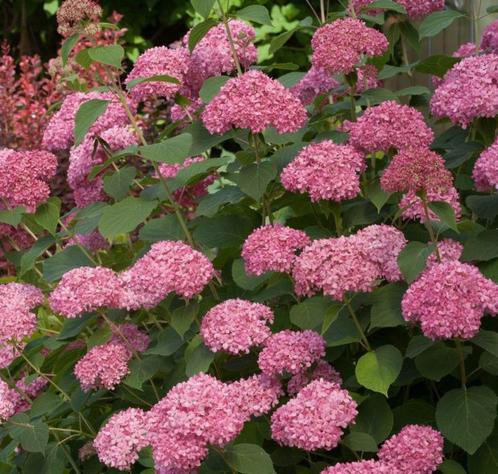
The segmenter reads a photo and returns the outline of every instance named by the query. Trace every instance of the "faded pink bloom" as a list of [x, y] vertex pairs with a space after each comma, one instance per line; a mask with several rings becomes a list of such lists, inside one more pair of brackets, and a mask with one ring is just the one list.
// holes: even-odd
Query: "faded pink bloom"
[[290, 88], [290, 92], [300, 100], [303, 105], [310, 105], [316, 97], [322, 94], [326, 93], [339, 86], [339, 82], [323, 69], [312, 66], [309, 70], [299, 82]]
[[81, 245], [87, 249], [91, 252], [95, 252], [99, 250], [106, 250], [109, 248], [109, 244], [107, 240], [100, 234], [98, 230], [94, 230], [88, 234], [76, 234], [67, 241], [66, 246], [77, 245]]
[[494, 20], [494, 21], [487, 25], [482, 35], [481, 42], [481, 48], [484, 52], [498, 54], [498, 20]]
[[91, 0], [65, 0], [58, 9], [56, 15], [58, 26], [57, 30], [59, 34], [66, 38], [76, 33], [82, 33], [90, 35], [94, 34], [100, 30], [99, 22], [102, 15], [102, 9], [98, 3]]
[[93, 445], [93, 441], [88, 441], [79, 449], [78, 453], [78, 457], [80, 461], [84, 462], [89, 459], [96, 454], [96, 451]]
[[329, 363], [324, 360], [320, 360], [312, 370], [308, 369], [296, 374], [288, 381], [287, 388], [287, 393], [290, 395], [296, 395], [298, 392], [312, 381], [322, 379], [328, 382], [335, 383], [340, 387], [342, 383], [342, 377]]
[[498, 189], [498, 138], [490, 147], [483, 151], [475, 163], [472, 175], [477, 190], [480, 191], [485, 192]]

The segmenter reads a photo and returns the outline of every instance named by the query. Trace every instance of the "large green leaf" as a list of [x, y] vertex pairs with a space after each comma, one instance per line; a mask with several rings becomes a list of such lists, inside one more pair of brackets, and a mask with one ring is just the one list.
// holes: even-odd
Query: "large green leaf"
[[217, 248], [235, 247], [242, 244], [253, 228], [252, 222], [243, 216], [242, 215], [225, 215], [219, 216], [209, 219], [199, 219], [199, 225], [194, 231], [194, 239], [201, 245], [210, 248]]
[[427, 260], [429, 256], [434, 250], [434, 246], [431, 244], [425, 244], [421, 242], [409, 242], [400, 253], [397, 260], [401, 271], [407, 282], [410, 283], [417, 279], [421, 272], [425, 269]]
[[389, 405], [384, 397], [377, 394], [373, 394], [359, 405], [358, 409], [359, 413], [355, 420], [355, 424], [351, 426], [351, 430], [370, 434], [378, 444], [384, 441], [391, 433], [393, 426], [393, 414]]
[[190, 155], [189, 151], [192, 145], [192, 136], [188, 133], [184, 133], [151, 145], [141, 146], [139, 150], [142, 156], [147, 159], [153, 161], [173, 164], [176, 163], [182, 163]]
[[207, 104], [218, 94], [221, 88], [230, 78], [229, 76], [225, 76], [216, 76], [210, 77], [205, 80], [200, 90], [199, 95], [203, 102]]
[[457, 350], [449, 347], [441, 342], [429, 348], [415, 358], [415, 366], [422, 376], [430, 380], [440, 381], [445, 376], [451, 373], [459, 364], [459, 355]]
[[216, 1], [217, 0], [191, 0], [191, 3], [197, 13], [198, 12], [202, 17], [206, 18], [208, 17]]
[[127, 89], [129, 90], [140, 84], [144, 83], [153, 82], [166, 82], [176, 84], [180, 84], [180, 82], [177, 78], [168, 75], [160, 74], [161, 75], [156, 75], [148, 77], [144, 77], [135, 79], [127, 83]]
[[237, 12], [237, 17], [242, 19], [248, 21], [264, 25], [272, 26], [272, 22], [267, 8], [261, 5], [250, 5]]
[[153, 242], [165, 240], [184, 240], [185, 235], [178, 221], [178, 218], [173, 213], [160, 218], [153, 219], [148, 222], [140, 229], [139, 234], [140, 239], [143, 240]]
[[137, 169], [131, 166], [128, 166], [121, 168], [109, 175], [104, 176], [103, 180], [104, 186], [104, 190], [108, 195], [112, 197], [117, 201], [125, 198], [134, 179], [136, 178]]
[[471, 342], [487, 351], [497, 357], [498, 357], [498, 333], [493, 331], [485, 330], [481, 330], [478, 334], [471, 339]]
[[253, 163], [242, 168], [238, 174], [230, 176], [238, 184], [241, 190], [256, 201], [259, 202], [266, 191], [268, 185], [277, 175], [277, 170], [274, 164], [270, 161], [263, 161], [265, 162]]
[[372, 294], [372, 298], [373, 304], [371, 310], [371, 328], [379, 328], [394, 327], [405, 324], [401, 310], [401, 301], [403, 296], [406, 291], [406, 285], [402, 283], [392, 283], [376, 290]]
[[22, 276], [28, 271], [34, 267], [36, 260], [46, 250], [56, 242], [52, 236], [43, 236], [34, 243], [31, 248], [26, 251], [22, 256], [20, 262], [20, 266], [19, 275]]
[[238, 259], [233, 261], [232, 268], [232, 276], [236, 284], [241, 288], [245, 290], [254, 290], [263, 283], [272, 277], [272, 273], [266, 273], [259, 276], [253, 276], [246, 273], [243, 259]]
[[380, 9], [391, 10], [399, 13], [406, 14], [406, 9], [401, 5], [391, 0], [375, 0], [373, 3], [369, 4], [365, 7], [363, 8], [370, 9]]
[[212, 28], [216, 26], [218, 22], [212, 19], [207, 19], [192, 28], [189, 34], [188, 45], [190, 51], [192, 51], [195, 47], [209, 31]]
[[161, 357], [154, 355], [150, 355], [148, 356], [143, 356], [139, 359], [133, 359], [129, 365], [130, 372], [128, 376], [122, 382], [131, 387], [141, 390], [143, 383], [153, 377], [160, 368], [162, 363]]
[[182, 337], [171, 327], [169, 327], [164, 330], [158, 334], [156, 343], [146, 351], [146, 354], [152, 354], [164, 356], [169, 356], [175, 353], [184, 343]]
[[213, 217], [224, 204], [234, 204], [240, 202], [246, 195], [240, 190], [238, 186], [226, 186], [219, 190], [202, 198], [196, 210], [196, 216], [202, 216]]
[[48, 442], [49, 434], [49, 429], [47, 424], [39, 420], [33, 421], [24, 413], [13, 416], [8, 423], [8, 429], [10, 436], [14, 439], [20, 441], [22, 448], [29, 452], [36, 453], [44, 453]]
[[124, 51], [123, 47], [117, 44], [108, 45], [98, 46], [91, 48], [87, 50], [89, 56], [93, 61], [118, 68], [121, 67], [121, 63], [124, 57]]
[[498, 257], [498, 230], [487, 230], [482, 232], [475, 237], [472, 237], [464, 242], [464, 250], [462, 256], [462, 261], [487, 261]]
[[456, 19], [465, 17], [463, 13], [453, 10], [449, 9], [445, 9], [445, 10], [432, 13], [423, 20], [419, 28], [419, 38], [433, 37], [443, 30], [450, 26]]
[[315, 329], [322, 325], [328, 309], [331, 306], [332, 302], [327, 296], [315, 296], [295, 305], [290, 308], [290, 321], [296, 326], [302, 329]]
[[56, 231], [60, 215], [61, 204], [61, 200], [57, 197], [52, 197], [38, 207], [36, 213], [33, 217], [37, 224], [48, 231], [50, 234], [54, 235]]
[[88, 131], [98, 118], [106, 112], [109, 104], [109, 100], [96, 99], [92, 99], [82, 103], [75, 115], [75, 127], [74, 131], [75, 145], [79, 145], [86, 135]]
[[67, 38], [63, 43], [61, 47], [61, 52], [62, 66], [65, 67], [67, 63], [69, 55], [74, 47], [78, 41], [80, 37], [80, 33], [75, 33]]
[[53, 282], [59, 279], [67, 272], [72, 269], [84, 266], [94, 266], [93, 262], [83, 251], [79, 246], [70, 246], [57, 253], [43, 262], [43, 278], [49, 282]]
[[469, 458], [468, 469], [469, 474], [498, 474], [498, 431], [496, 428], [491, 436], [487, 438], [483, 445]]
[[196, 336], [189, 344], [185, 352], [186, 369], [185, 370], [187, 377], [191, 377], [201, 372], [207, 372], [214, 358], [214, 353], [209, 350], [201, 341], [199, 336]]
[[467, 207], [475, 214], [479, 217], [485, 219], [494, 220], [498, 214], [498, 195], [488, 195], [484, 196], [480, 195], [469, 196], [466, 200]]
[[454, 210], [449, 203], [445, 202], [431, 202], [428, 206], [438, 217], [440, 221], [454, 231], [459, 232], [457, 226], [456, 218]]
[[11, 225], [15, 227], [21, 222], [23, 214], [26, 212], [26, 209], [22, 206], [15, 207], [17, 208], [6, 210], [0, 210], [0, 223], [3, 223]]
[[242, 443], [226, 447], [224, 451], [224, 458], [228, 465], [241, 474], [272, 474], [275, 472], [271, 458], [262, 447], [252, 444]]
[[443, 77], [449, 69], [451, 69], [454, 65], [460, 61], [460, 59], [449, 56], [439, 55], [434, 55], [427, 58], [418, 63], [415, 67], [416, 71], [421, 73], [435, 75], [439, 77]]

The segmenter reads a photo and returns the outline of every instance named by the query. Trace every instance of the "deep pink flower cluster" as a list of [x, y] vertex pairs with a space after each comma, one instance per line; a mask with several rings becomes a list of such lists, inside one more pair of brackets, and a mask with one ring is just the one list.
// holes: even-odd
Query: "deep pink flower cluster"
[[50, 194], [49, 181], [54, 177], [57, 167], [57, 159], [52, 153], [44, 151], [28, 151], [18, 152], [8, 149], [0, 150], [0, 201], [4, 201], [10, 207], [24, 206], [28, 212], [35, 212], [38, 205], [47, 200]]
[[488, 25], [485, 29], [482, 35], [480, 48], [485, 52], [488, 53], [498, 54], [498, 20], [495, 20]]
[[111, 269], [103, 267], [79, 267], [65, 273], [55, 289], [52, 292], [49, 297], [49, 303], [52, 310], [66, 317], [73, 318], [79, 316], [83, 313], [106, 307], [113, 308], [119, 307], [121, 296], [121, 285], [119, 279]]
[[214, 276], [214, 267], [208, 258], [198, 251], [183, 242], [161, 241], [153, 244], [150, 250], [130, 268], [119, 276], [124, 289], [122, 297], [121, 306], [129, 309], [152, 308], [161, 302], [169, 293], [173, 292], [185, 298], [191, 298], [200, 293]]
[[183, 48], [170, 49], [164, 46], [160, 46], [148, 49], [138, 57], [133, 68], [128, 75], [125, 81], [129, 88], [130, 82], [139, 79], [144, 79], [155, 76], [166, 75], [177, 79], [178, 83], [163, 81], [150, 81], [139, 83], [130, 89], [130, 94], [134, 101], [140, 102], [159, 96], [168, 99], [174, 98], [175, 94], [179, 92], [189, 69], [190, 60], [188, 51]]
[[203, 318], [201, 324], [200, 333], [205, 345], [214, 352], [223, 351], [232, 354], [249, 353], [251, 347], [260, 346], [271, 334], [268, 324], [273, 323], [274, 315], [270, 308], [265, 305], [239, 299], [229, 299], [211, 308]]
[[437, 243], [439, 257], [440, 261], [436, 252], [431, 253], [428, 258], [426, 264], [426, 268], [428, 269], [437, 264], [440, 263], [452, 261], [458, 261], [463, 253], [463, 246], [460, 242], [449, 239], [443, 239]]
[[388, 40], [382, 33], [370, 28], [361, 20], [350, 18], [344, 18], [322, 26], [314, 33], [311, 42], [313, 53], [311, 63], [316, 68], [323, 69], [330, 74], [342, 73], [347, 74], [353, 71], [360, 61], [362, 55], [375, 56], [383, 54], [388, 49]]
[[329, 450], [335, 448], [338, 444], [345, 428], [354, 421], [357, 414], [357, 405], [346, 390], [339, 388], [337, 384], [321, 380], [317, 380], [310, 383], [299, 392], [296, 397], [277, 409], [273, 414], [271, 420], [272, 438], [280, 444], [310, 451], [318, 449], [325, 449]]
[[325, 356], [325, 342], [321, 335], [311, 330], [300, 331], [284, 330], [274, 334], [265, 341], [264, 348], [260, 353], [258, 359], [258, 365], [263, 373], [272, 376], [286, 374], [296, 374], [300, 373]]
[[[77, 92], [69, 95], [65, 98], [60, 110], [53, 115], [48, 124], [45, 130], [43, 138], [43, 146], [47, 149], [53, 152], [58, 151], [69, 150], [74, 143], [75, 116], [82, 104], [90, 100], [97, 99], [109, 101], [106, 111], [95, 122], [88, 131], [89, 135], [99, 135], [104, 131], [114, 126], [126, 126], [129, 120], [125, 110], [113, 93], [107, 92], [97, 92], [81, 93]], [[133, 113], [136, 108], [130, 100], [128, 103]]]
[[142, 409], [131, 408], [114, 414], [99, 431], [93, 443], [93, 445], [101, 462], [109, 467], [121, 470], [129, 470], [139, 456], [139, 451], [148, 445], [148, 430], [147, 415]]
[[465, 58], [446, 73], [442, 82], [436, 90], [431, 100], [431, 110], [434, 117], [439, 118], [448, 117], [453, 123], [465, 128], [477, 117], [495, 117], [498, 113], [498, 56], [492, 53]]
[[322, 379], [328, 382], [334, 383], [341, 387], [342, 383], [342, 377], [329, 363], [324, 360], [320, 360], [313, 369], [304, 370], [294, 375], [287, 383], [287, 393], [290, 395], [295, 395], [302, 389], [311, 382], [315, 380]]
[[312, 66], [309, 70], [299, 82], [290, 88], [290, 92], [300, 100], [303, 105], [310, 105], [316, 97], [332, 90], [341, 84], [323, 69]]
[[475, 163], [472, 175], [477, 190], [485, 192], [488, 191], [498, 189], [498, 138], [494, 143], [481, 154]]
[[65, 0], [57, 10], [56, 15], [58, 25], [57, 32], [65, 38], [76, 33], [95, 34], [99, 29], [99, 22], [102, 15], [102, 9], [99, 4], [92, 0]]
[[391, 148], [398, 149], [429, 147], [434, 137], [433, 131], [426, 125], [423, 115], [417, 110], [409, 106], [399, 104], [394, 101], [386, 101], [378, 105], [367, 108], [363, 115], [355, 122], [345, 121], [344, 130], [350, 132], [349, 143], [355, 147], [366, 152], [383, 151], [387, 153]]
[[300, 101], [288, 90], [281, 84], [260, 71], [251, 70], [236, 78], [232, 78], [222, 86], [219, 93], [206, 107], [201, 117], [206, 128], [212, 134], [219, 134], [227, 132], [232, 128], [248, 129], [253, 133], [259, 133], [272, 126], [280, 133], [295, 132], [304, 125], [307, 115], [306, 111]]
[[445, 0], [396, 0], [396, 2], [405, 7], [408, 15], [411, 19], [420, 19], [436, 11], [439, 11], [445, 8]]
[[420, 322], [422, 330], [425, 336], [431, 339], [446, 339], [458, 337], [466, 339], [472, 338], [479, 330], [484, 312], [495, 316], [498, 311], [498, 285], [482, 275], [477, 267], [455, 261], [448, 261], [438, 264], [434, 264], [423, 273], [418, 280], [411, 284], [404, 296], [402, 302], [402, 310], [405, 320], [412, 322]]
[[313, 143], [303, 148], [294, 160], [285, 167], [281, 175], [282, 184], [289, 191], [308, 193], [312, 201], [316, 202], [322, 199], [331, 200], [338, 202], [356, 197], [360, 192], [360, 173], [365, 170], [366, 164], [363, 154], [351, 146], [334, 144], [330, 139], [319, 143]]
[[304, 231], [299, 230], [277, 224], [273, 225], [265, 225], [255, 230], [248, 236], [243, 245], [241, 254], [245, 264], [245, 269], [248, 274], [259, 275], [272, 271], [287, 273], [291, 271], [297, 252], [307, 246], [310, 242], [310, 240]]

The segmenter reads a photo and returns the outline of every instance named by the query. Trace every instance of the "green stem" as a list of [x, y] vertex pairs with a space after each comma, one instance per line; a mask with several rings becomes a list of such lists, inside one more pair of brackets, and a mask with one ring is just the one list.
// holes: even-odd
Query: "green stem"
[[352, 309], [351, 303], [349, 300], [345, 299], [345, 303], [347, 308], [356, 327], [360, 335], [362, 342], [363, 347], [368, 351], [372, 351], [372, 349], [370, 345], [366, 335], [362, 328], [360, 323], [353, 308]]
[[80, 474], [81, 471], [79, 469], [76, 463], [72, 457], [69, 450], [65, 444], [61, 442], [60, 438], [58, 437], [57, 433], [53, 433], [53, 434], [57, 441], [62, 447], [63, 451], [65, 455], [72, 467], [74, 473], [76, 474]]
[[227, 37], [230, 47], [231, 52], [233, 57], [237, 72], [238, 76], [242, 75], [242, 69], [237, 54], [234, 41], [230, 30], [229, 23], [228, 19], [224, 11], [220, 0], [217, 0], [218, 5], [221, 13], [223, 23], [226, 31]]

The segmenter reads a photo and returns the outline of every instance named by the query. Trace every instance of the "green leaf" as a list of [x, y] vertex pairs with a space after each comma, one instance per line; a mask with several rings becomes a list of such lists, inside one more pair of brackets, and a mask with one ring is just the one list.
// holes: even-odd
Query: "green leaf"
[[57, 227], [60, 215], [61, 204], [61, 200], [57, 197], [52, 197], [38, 207], [36, 213], [33, 217], [36, 223], [53, 235], [55, 234]]
[[434, 341], [431, 340], [422, 335], [418, 335], [411, 338], [405, 353], [405, 357], [413, 359], [426, 350], [434, 345]]
[[393, 410], [394, 414], [394, 431], [398, 432], [404, 427], [411, 424], [428, 425], [433, 425], [435, 422], [435, 408], [432, 404], [420, 399], [411, 399], [406, 401], [403, 405], [397, 407]]
[[174, 183], [172, 187], [173, 190], [183, 186], [187, 184], [196, 178], [218, 168], [227, 164], [232, 161], [232, 157], [224, 156], [225, 157], [211, 158], [195, 163], [184, 169], [180, 170], [172, 182]]
[[421, 73], [435, 75], [439, 77], [443, 77], [446, 73], [451, 68], [461, 60], [459, 59], [448, 56], [442, 55], [435, 55], [427, 58], [423, 60], [415, 66], [415, 70]]
[[438, 428], [447, 439], [463, 449], [470, 454], [474, 454], [492, 432], [496, 416], [497, 396], [491, 389], [485, 386], [476, 386], [468, 388], [460, 388], [449, 391], [439, 400], [436, 410], [436, 419]]
[[466, 200], [466, 204], [469, 209], [480, 218], [487, 219], [491, 221], [495, 219], [498, 214], [498, 195], [475, 195], [473, 196], [469, 196]]
[[296, 326], [302, 329], [314, 329], [322, 325], [324, 318], [329, 307], [331, 306], [332, 302], [328, 297], [322, 296], [315, 296], [295, 305], [290, 308], [290, 321]]
[[213, 217], [224, 204], [234, 204], [240, 202], [246, 195], [236, 186], [226, 186], [219, 190], [202, 198], [196, 210], [196, 216], [202, 216]]
[[376, 328], [397, 327], [395, 326], [405, 325], [405, 322], [402, 316], [401, 305], [401, 301], [403, 296], [406, 291], [406, 285], [402, 283], [392, 283], [375, 290], [372, 294], [372, 298], [373, 304], [371, 310], [371, 329]]
[[225, 215], [219, 216], [209, 219], [202, 219], [198, 226], [194, 231], [194, 240], [200, 244], [208, 248], [220, 248], [237, 247], [241, 245], [253, 229], [252, 222], [242, 215]]
[[391, 195], [390, 193], [387, 193], [381, 189], [379, 181], [375, 180], [369, 184], [365, 190], [367, 198], [373, 203], [376, 208], [378, 213], [379, 213], [388, 200]]
[[22, 206], [15, 207], [17, 208], [6, 210], [0, 210], [0, 223], [3, 223], [11, 225], [15, 227], [21, 222], [23, 215], [27, 210]]
[[74, 47], [78, 41], [80, 37], [80, 33], [75, 33], [67, 38], [63, 43], [61, 47], [61, 52], [62, 66], [64, 67], [67, 63], [69, 55]]
[[144, 241], [155, 242], [165, 240], [183, 240], [185, 236], [176, 216], [173, 213], [160, 218], [151, 220], [142, 227], [139, 232], [139, 238]]
[[232, 179], [237, 183], [242, 191], [258, 203], [265, 193], [268, 185], [277, 175], [277, 170], [274, 164], [270, 161], [257, 162], [244, 167], [240, 171], [237, 175], [231, 175]]
[[411, 86], [413, 87], [408, 87], [400, 90], [395, 93], [399, 96], [397, 97], [409, 96], [426, 95], [430, 96], [431, 95], [431, 91], [426, 87], [422, 86]]
[[20, 441], [21, 445], [26, 451], [34, 453], [44, 453], [48, 442], [49, 432], [48, 425], [40, 421], [32, 421], [25, 413], [21, 413], [14, 416], [7, 423], [9, 434], [12, 438]]
[[273, 54], [285, 45], [287, 42], [299, 28], [294, 28], [294, 29], [287, 31], [284, 32], [273, 38], [270, 44], [269, 51], [270, 54]]
[[209, 15], [214, 5], [216, 0], [191, 0], [191, 3], [195, 11], [199, 13], [202, 17], [207, 18], [208, 18]]
[[95, 315], [90, 313], [86, 313], [80, 317], [72, 319], [66, 319], [63, 324], [62, 329], [56, 339], [59, 341], [61, 341], [72, 338], [80, 333], [95, 317]]
[[99, 99], [91, 99], [91, 100], [84, 102], [79, 108], [75, 116], [75, 127], [74, 131], [75, 143], [76, 146], [80, 144], [86, 135], [88, 131], [98, 118], [105, 113], [108, 107], [110, 101]]
[[120, 234], [124, 234], [132, 231], [140, 224], [146, 220], [151, 213], [157, 206], [157, 201], [146, 201], [142, 199], [133, 197], [128, 197], [123, 200], [113, 205], [106, 208], [102, 214], [98, 227], [101, 235], [110, 240]]
[[70, 270], [84, 266], [95, 266], [89, 258], [78, 246], [69, 246], [60, 252], [47, 259], [43, 263], [43, 278], [49, 282], [53, 282], [60, 279], [64, 274]]
[[104, 186], [104, 190], [106, 193], [117, 201], [124, 199], [127, 195], [130, 187], [137, 174], [137, 171], [135, 167], [127, 166], [117, 170], [114, 173], [104, 176], [103, 180]]
[[476, 237], [472, 237], [464, 242], [464, 250], [462, 256], [462, 261], [487, 261], [498, 257], [498, 230], [485, 230], [477, 235]]
[[170, 324], [176, 331], [182, 338], [186, 332], [190, 327], [199, 312], [199, 305], [196, 303], [192, 303], [176, 309], [171, 314]]
[[160, 368], [162, 363], [161, 357], [153, 355], [143, 357], [140, 359], [133, 359], [129, 365], [130, 373], [124, 380], [123, 383], [133, 388], [141, 390], [144, 382], [152, 378]]
[[448, 9], [443, 10], [435, 12], [426, 17], [422, 22], [419, 28], [419, 35], [420, 39], [428, 37], [432, 37], [436, 35], [443, 30], [450, 26], [456, 19], [466, 17], [463, 13], [454, 10]]
[[45, 252], [49, 247], [55, 243], [54, 237], [49, 236], [44, 236], [36, 241], [31, 248], [24, 253], [21, 258], [20, 263], [20, 276], [23, 276], [27, 271], [32, 270], [34, 266], [37, 258]]
[[401, 371], [403, 358], [399, 350], [395, 347], [391, 345], [384, 345], [362, 356], [358, 361], [355, 372], [358, 383], [370, 390], [384, 394], [387, 397], [389, 387], [396, 379]]
[[35, 418], [40, 416], [44, 416], [48, 415], [64, 403], [60, 397], [51, 392], [47, 391], [38, 396], [34, 399], [29, 412], [31, 417]]
[[394, 11], [399, 13], [406, 14], [406, 10], [402, 5], [398, 4], [391, 0], [377, 0], [364, 7], [364, 8], [368, 10], [369, 9], [382, 9]]
[[444, 343], [440, 342], [429, 348], [415, 358], [415, 366], [422, 376], [430, 380], [440, 381], [445, 376], [451, 373], [459, 364], [459, 355], [456, 349], [448, 347]]
[[230, 131], [222, 135], [214, 134], [213, 135], [208, 132], [200, 120], [193, 122], [190, 126], [186, 127], [183, 131], [192, 135], [192, 144], [188, 156], [196, 156], [217, 145], [229, 139], [234, 135], [234, 131]]
[[207, 19], [193, 27], [190, 31], [188, 41], [188, 46], [191, 53], [196, 46], [209, 31], [212, 28], [218, 25], [218, 21], [211, 19]]
[[375, 441], [378, 445], [388, 437], [392, 430], [393, 426], [393, 414], [389, 405], [384, 397], [377, 394], [373, 394], [360, 404], [358, 409], [359, 413], [355, 420], [355, 424], [350, 427], [351, 431], [356, 432], [368, 433]]
[[478, 334], [471, 339], [472, 343], [478, 346], [495, 356], [498, 357], [498, 333], [492, 331], [486, 330], [481, 330]]
[[211, 364], [214, 359], [214, 353], [212, 352], [203, 344], [197, 335], [190, 343], [186, 350], [185, 355], [186, 368], [185, 371], [188, 378], [199, 373], [208, 371]]
[[377, 452], [377, 444], [372, 436], [370, 434], [354, 431], [347, 435], [342, 439], [341, 444], [345, 445], [350, 449], [357, 452]]
[[459, 231], [457, 225], [455, 213], [451, 205], [446, 202], [429, 202], [428, 206], [439, 218], [441, 222], [448, 226], [451, 229], [458, 233]]
[[453, 460], [447, 459], [449, 460], [446, 460], [438, 467], [439, 471], [443, 474], [466, 474], [465, 470], [460, 464]]
[[344, 345], [359, 341], [360, 337], [354, 323], [346, 312], [342, 311], [337, 312], [337, 308], [335, 308], [331, 314], [333, 320], [323, 334], [323, 336], [327, 343], [327, 347], [335, 347]]
[[426, 263], [428, 258], [434, 249], [433, 244], [429, 245], [419, 242], [409, 242], [400, 253], [397, 260], [401, 271], [407, 282], [410, 283], [414, 281], [426, 267]]
[[237, 17], [247, 21], [251, 21], [256, 23], [269, 26], [273, 26], [269, 13], [266, 7], [259, 5], [250, 5], [237, 12]]
[[251, 276], [246, 273], [243, 259], [238, 259], [233, 261], [232, 268], [232, 276], [236, 285], [243, 289], [251, 291], [255, 289], [270, 278], [272, 277], [272, 273], [268, 273], [258, 276]]
[[112, 66], [117, 68], [121, 68], [121, 63], [124, 57], [124, 50], [122, 46], [115, 44], [111, 45], [106, 45], [94, 47], [88, 49], [88, 54], [91, 59], [96, 62], [103, 64]]
[[479, 359], [479, 368], [493, 375], [498, 375], [498, 357], [491, 354], [489, 352], [483, 351]]
[[146, 351], [146, 354], [151, 354], [163, 356], [169, 356], [173, 354], [184, 344], [184, 340], [182, 338], [172, 327], [168, 327], [160, 333], [157, 337], [157, 341], [155, 345], [154, 345]]
[[498, 13], [498, 5], [496, 6], [492, 6], [488, 7], [486, 11], [487, 11], [488, 14]]
[[469, 474], [494, 474], [498, 473], [498, 430], [495, 429], [491, 436], [488, 438], [475, 454], [468, 458], [468, 470]]
[[188, 133], [183, 133], [155, 144], [143, 146], [139, 147], [139, 151], [144, 158], [152, 161], [172, 164], [181, 163], [190, 155], [189, 151], [192, 144], [192, 136]]
[[210, 77], [204, 81], [199, 93], [200, 97], [205, 104], [209, 103], [219, 92], [222, 86], [231, 78], [227, 76], [214, 76]]
[[271, 458], [266, 451], [258, 445], [242, 443], [226, 447], [224, 451], [224, 459], [229, 466], [238, 472], [244, 474], [272, 474], [275, 472]]
[[130, 90], [136, 86], [143, 83], [152, 82], [165, 82], [177, 84], [180, 84], [180, 81], [175, 77], [163, 74], [159, 74], [161, 75], [156, 75], [148, 77], [138, 78], [131, 81], [126, 84], [128, 90]]

